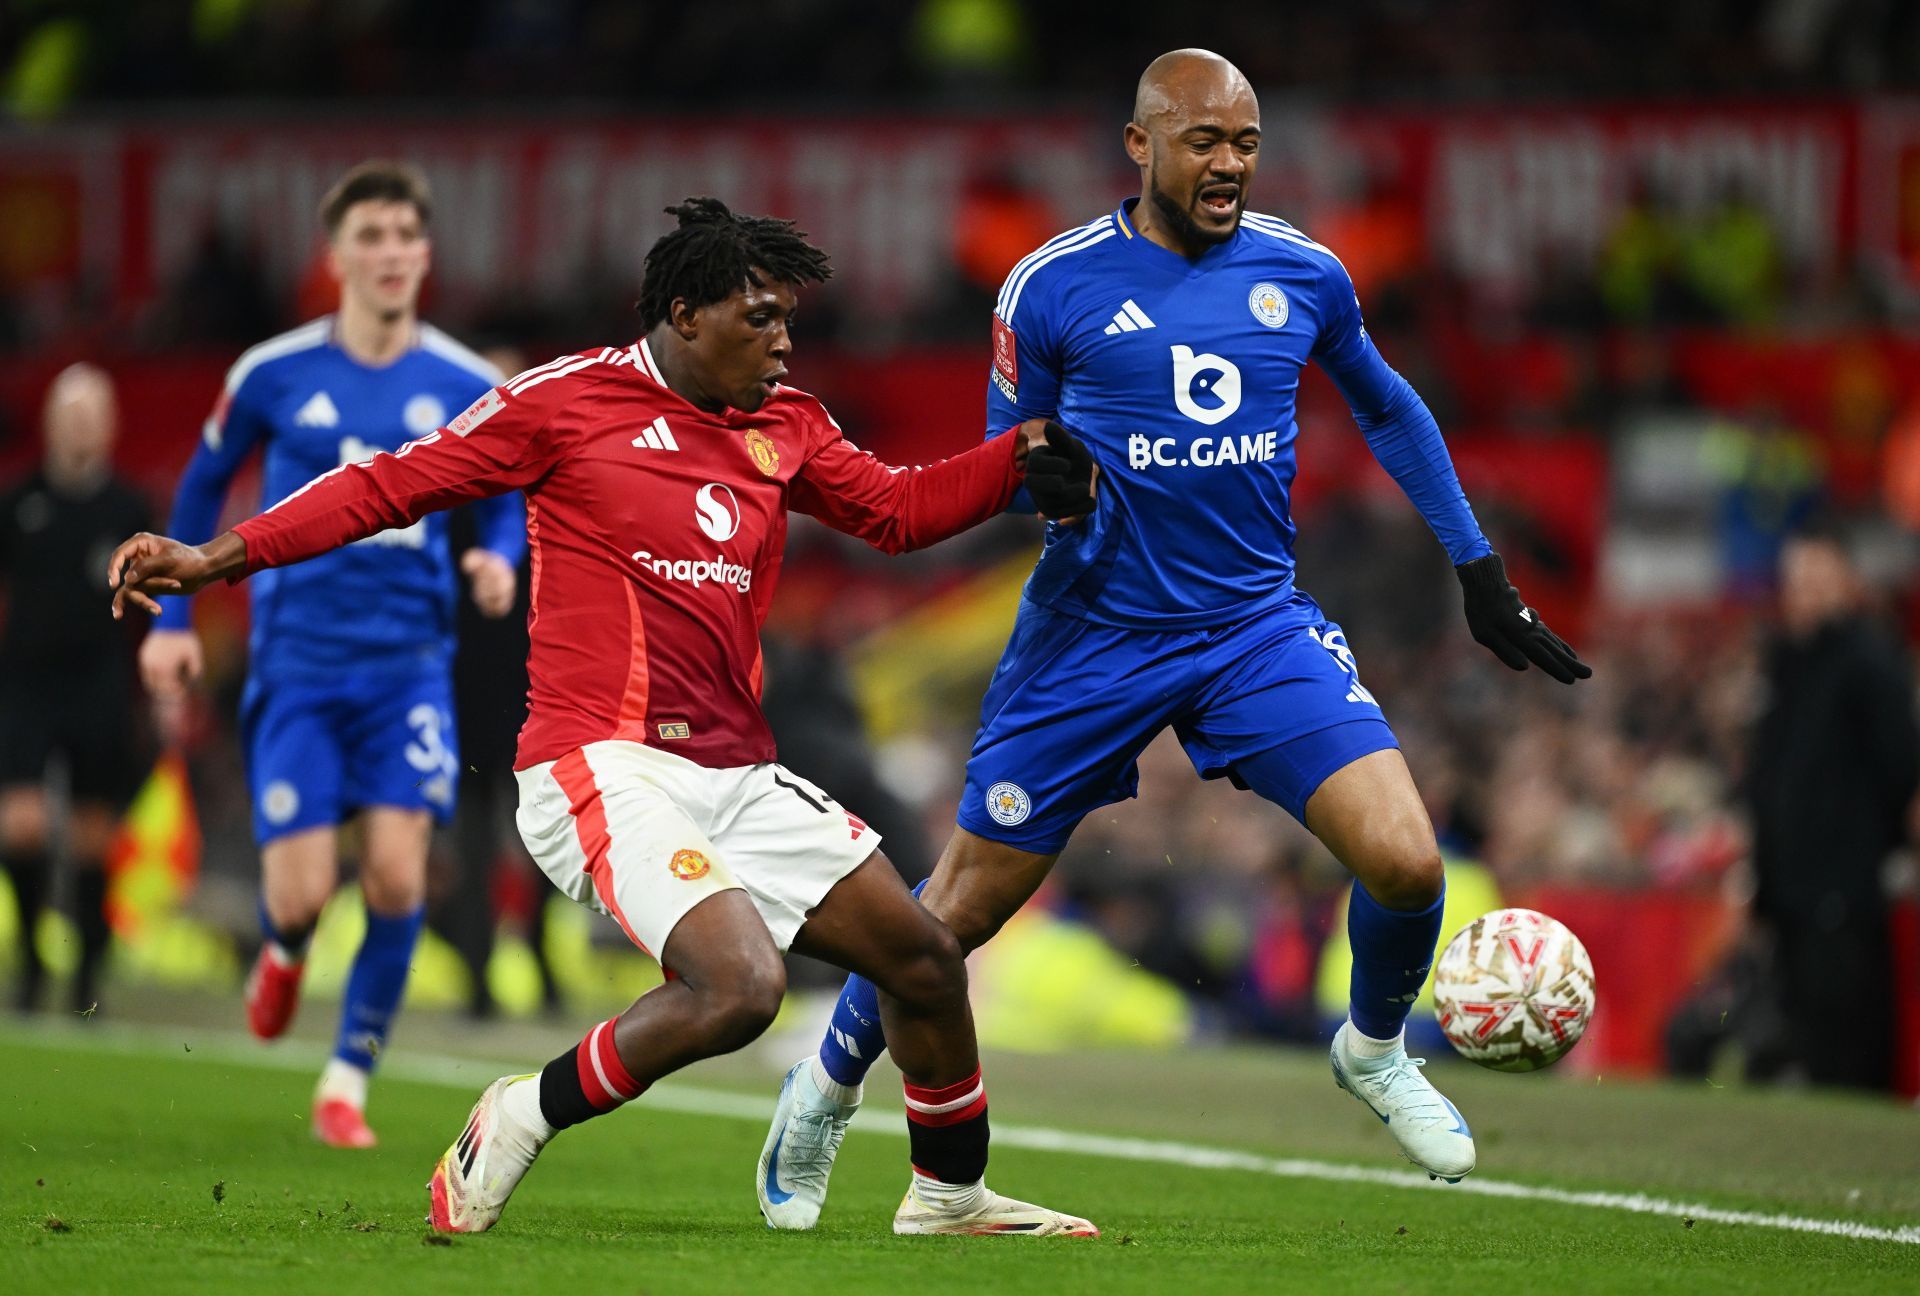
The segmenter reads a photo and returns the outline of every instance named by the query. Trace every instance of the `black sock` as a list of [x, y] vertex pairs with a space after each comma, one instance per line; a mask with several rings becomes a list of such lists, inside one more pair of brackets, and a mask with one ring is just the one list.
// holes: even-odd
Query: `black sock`
[[924, 1088], [909, 1081], [904, 1083], [909, 1126], [911, 1163], [917, 1172], [945, 1183], [965, 1185], [982, 1180], [988, 1159], [989, 1139], [988, 1106], [981, 1073], [977, 1068], [973, 1075], [956, 1084], [937, 1089]]
[[76, 873], [76, 920], [81, 939], [80, 961], [74, 988], [75, 1007], [84, 1012], [95, 1003], [100, 968], [109, 946], [111, 930], [106, 911], [108, 876], [103, 863], [95, 862], [89, 867], [83, 866]]
[[557, 1131], [612, 1110], [639, 1095], [646, 1088], [631, 1078], [614, 1047], [612, 1019], [592, 1029], [577, 1046], [554, 1058], [540, 1073], [540, 1103], [544, 1119]]
[[15, 896], [19, 912], [21, 961], [18, 996], [21, 1007], [30, 1007], [43, 981], [45, 970], [40, 958], [35, 937], [39, 918], [45, 906], [50, 863], [45, 851], [16, 851], [5, 854], [4, 867]]

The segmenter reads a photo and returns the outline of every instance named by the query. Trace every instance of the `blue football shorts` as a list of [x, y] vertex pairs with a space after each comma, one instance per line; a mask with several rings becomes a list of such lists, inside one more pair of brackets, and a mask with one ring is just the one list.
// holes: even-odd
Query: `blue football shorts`
[[959, 826], [991, 840], [1044, 855], [1061, 850], [1082, 818], [1098, 807], [1135, 796], [1138, 784], [1137, 758], [1153, 738], [1170, 724], [1202, 778], [1234, 776], [1236, 763], [1264, 753], [1256, 790], [1304, 821], [1304, 805], [1327, 777], [1356, 758], [1399, 745], [1371, 693], [1362, 684], [1344, 633], [1307, 595], [1296, 592], [1286, 602], [1243, 623], [1211, 628], [1148, 630], [1088, 622], [1023, 600], [1012, 636], [987, 690], [958, 815]]
[[335, 680], [249, 678], [242, 698], [241, 719], [256, 842], [263, 846], [273, 839], [309, 828], [342, 824], [362, 808], [381, 807], [428, 811], [442, 824], [452, 815], [460, 766], [453, 714], [451, 672], [443, 663], [417, 670], [344, 674]]

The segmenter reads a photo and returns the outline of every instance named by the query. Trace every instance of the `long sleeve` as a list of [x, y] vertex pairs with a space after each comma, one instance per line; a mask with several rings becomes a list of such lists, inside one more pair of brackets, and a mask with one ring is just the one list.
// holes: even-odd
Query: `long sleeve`
[[450, 425], [388, 453], [326, 472], [267, 511], [234, 528], [248, 549], [246, 573], [291, 564], [387, 529], [405, 526], [432, 512], [470, 501], [521, 489], [540, 479], [551, 467], [557, 455], [546, 425], [552, 409], [546, 402], [507, 398], [496, 388]]
[[1323, 283], [1324, 326], [1314, 356], [1343, 394], [1377, 461], [1388, 471], [1420, 513], [1457, 565], [1493, 552], [1466, 499], [1437, 422], [1411, 385], [1385, 362], [1365, 330], [1350, 279], [1337, 265]]
[[[1022, 295], [1011, 292], [1020, 273], [1018, 267], [1003, 289], [992, 320], [992, 348], [986, 410], [986, 437], [997, 436], [1033, 418], [1056, 417], [1061, 382], [1059, 348], [1044, 293]], [[1038, 512], [1023, 484], [1008, 503], [1010, 511], [1032, 514]], [[1016, 318], [1020, 321], [1017, 332], [1011, 321]]]
[[[269, 434], [269, 424], [258, 410], [260, 378], [236, 378], [243, 371], [237, 364], [224, 391], [203, 426], [202, 436], [178, 483], [167, 534], [185, 543], [198, 544], [214, 537], [228, 490], [240, 467]], [[161, 597], [161, 610], [154, 627], [161, 630], [186, 630], [191, 628], [191, 600], [181, 597]]]
[[498, 555], [511, 565], [517, 566], [526, 552], [525, 511], [523, 501], [518, 494], [508, 493], [486, 498], [474, 504], [477, 545]]
[[791, 484], [790, 506], [891, 555], [926, 547], [985, 521], [1005, 509], [1024, 478], [1015, 461], [1017, 434], [1008, 431], [956, 456], [923, 467], [892, 467], [852, 445], [832, 426]]

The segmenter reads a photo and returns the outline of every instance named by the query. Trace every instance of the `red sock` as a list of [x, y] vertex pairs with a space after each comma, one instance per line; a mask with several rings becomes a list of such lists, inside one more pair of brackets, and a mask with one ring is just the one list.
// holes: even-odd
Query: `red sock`
[[575, 1048], [553, 1059], [541, 1072], [540, 1095], [542, 1113], [552, 1127], [559, 1130], [612, 1110], [644, 1093], [645, 1086], [634, 1080], [621, 1061], [614, 1047], [614, 1020], [610, 1019], [591, 1030]]
[[961, 1082], [940, 1088], [926, 1088], [904, 1081], [912, 1163], [917, 1173], [951, 1184], [968, 1184], [983, 1178], [988, 1158], [989, 1133], [987, 1096], [979, 1069]]

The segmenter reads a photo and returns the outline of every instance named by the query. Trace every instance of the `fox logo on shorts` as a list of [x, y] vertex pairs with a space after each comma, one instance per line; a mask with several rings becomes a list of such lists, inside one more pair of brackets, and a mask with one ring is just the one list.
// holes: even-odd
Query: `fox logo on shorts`
[[699, 851], [688, 849], [683, 849], [675, 852], [669, 863], [669, 869], [676, 878], [685, 881], [697, 880], [704, 877], [710, 872], [711, 864], [707, 857]]
[[1030, 797], [1022, 788], [1010, 782], [999, 782], [990, 787], [986, 794], [986, 807], [989, 814], [1000, 825], [1010, 827], [1020, 824], [1028, 818], [1032, 807]]

